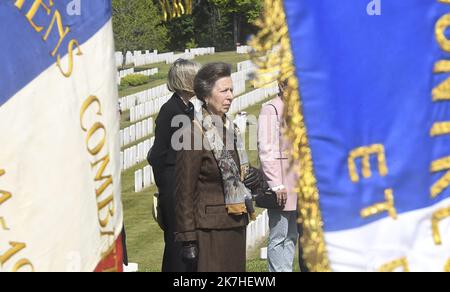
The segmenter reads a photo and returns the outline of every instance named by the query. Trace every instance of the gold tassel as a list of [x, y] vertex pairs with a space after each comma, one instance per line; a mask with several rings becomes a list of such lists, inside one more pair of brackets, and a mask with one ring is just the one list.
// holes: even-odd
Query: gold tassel
[[319, 193], [314, 171], [311, 151], [308, 141], [307, 132], [301, 107], [298, 81], [295, 72], [287, 23], [282, 0], [264, 0], [264, 13], [262, 17], [257, 23], [261, 30], [251, 43], [255, 51], [252, 55], [252, 59], [259, 69], [255, 85], [260, 86], [266, 85], [278, 79], [279, 83], [287, 81], [288, 87], [285, 91], [287, 129], [286, 134], [292, 142], [292, 156], [294, 160], [300, 162], [300, 167], [299, 171], [300, 179], [297, 190], [299, 194], [298, 206], [300, 211], [298, 222], [303, 225], [304, 233], [301, 240], [304, 252], [304, 258], [309, 270], [315, 272], [327, 272], [331, 270], [325, 243], [323, 228], [323, 222], [319, 205]]
[[160, 2], [163, 14], [163, 18], [162, 19], [164, 22], [168, 20], [168, 13], [166, 7], [165, 8], [166, 1], [162, 0], [159, 0], [159, 2]]
[[192, 0], [159, 0], [162, 9], [163, 15], [162, 19], [163, 21], [167, 21], [173, 19], [178, 18], [184, 15], [190, 15], [192, 14], [192, 10], [193, 2]]

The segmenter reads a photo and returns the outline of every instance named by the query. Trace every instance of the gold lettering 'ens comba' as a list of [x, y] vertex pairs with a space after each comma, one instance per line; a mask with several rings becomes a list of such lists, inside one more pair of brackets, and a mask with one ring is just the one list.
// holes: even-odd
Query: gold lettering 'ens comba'
[[[67, 37], [70, 32], [70, 28], [63, 25], [61, 14], [57, 9], [53, 10], [54, 0], [49, 0], [46, 4], [46, 0], [35, 0], [28, 11], [23, 11], [24, 4], [28, 0], [16, 0], [15, 5], [19, 10], [25, 13], [25, 17], [36, 33], [40, 33], [46, 31], [42, 38], [44, 42], [47, 42], [52, 31], [56, 24], [59, 39], [52, 52], [50, 52], [51, 56], [55, 58], [56, 55], [56, 63], [60, 71], [65, 77], [69, 78], [73, 72], [74, 56], [74, 50], [77, 49], [77, 56], [81, 56], [82, 54], [79, 43], [76, 39], [72, 39], [68, 44], [68, 68], [63, 69], [61, 63], [61, 54], [57, 54], [63, 41]], [[45, 13], [48, 17], [48, 26], [45, 31], [44, 24], [36, 24], [34, 18], [39, 13]]]
[[[80, 123], [82, 131], [86, 133], [86, 137], [85, 141], [86, 149], [89, 154], [93, 159], [91, 167], [95, 174], [94, 181], [98, 187], [95, 190], [97, 204], [98, 220], [100, 226], [101, 236], [105, 236], [112, 240], [112, 244], [114, 244], [114, 228], [111, 219], [115, 214], [115, 207], [114, 192], [107, 192], [108, 188], [113, 185], [113, 177], [111, 173], [105, 173], [110, 163], [110, 155], [109, 151], [101, 151], [108, 148], [106, 146], [107, 131], [105, 126], [100, 120], [102, 116], [102, 106], [100, 100], [95, 96], [89, 96], [84, 102], [81, 108], [80, 115]], [[85, 121], [88, 114], [88, 109], [91, 116], [92, 124], [87, 126]], [[107, 154], [99, 155], [104, 152]]]

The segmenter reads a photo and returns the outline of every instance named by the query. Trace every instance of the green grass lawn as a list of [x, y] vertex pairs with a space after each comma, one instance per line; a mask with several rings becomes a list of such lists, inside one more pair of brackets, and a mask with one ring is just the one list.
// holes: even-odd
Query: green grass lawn
[[[135, 263], [139, 263], [139, 270], [143, 272], [155, 272], [160, 271], [161, 267], [164, 246], [163, 233], [154, 221], [152, 217], [152, 196], [157, 191], [155, 186], [145, 189], [139, 193], [134, 193], [134, 172], [146, 166], [148, 162], [144, 162], [136, 166], [127, 170], [122, 173], [122, 197], [124, 209], [124, 220], [126, 228], [127, 238], [127, 246], [129, 261]], [[198, 57], [196, 61], [203, 63], [218, 61], [222, 61], [232, 63], [235, 71], [237, 63], [248, 59], [248, 55], [238, 55], [234, 52], [230, 53], [219, 53], [215, 55]], [[267, 271], [267, 266], [266, 261], [259, 260], [259, 246], [255, 251], [249, 252], [248, 271]], [[165, 83], [164, 79], [160, 80], [156, 80], [154, 84], [148, 87], [128, 89], [120, 91], [120, 95], [123, 96], [139, 91], [144, 90], [157, 85]], [[261, 104], [257, 104], [245, 110], [250, 115], [259, 116]], [[252, 165], [259, 166], [257, 155], [257, 150], [248, 151], [250, 161]], [[128, 121], [129, 112], [124, 112], [122, 117], [121, 128], [131, 125]], [[164, 72], [167, 76], [168, 65], [161, 65], [160, 72]], [[254, 89], [250, 83], [247, 83], [247, 90], [250, 91]], [[248, 131], [246, 136], [247, 146], [249, 142]], [[257, 210], [258, 215], [264, 210]], [[147, 137], [141, 141], [149, 138]]]

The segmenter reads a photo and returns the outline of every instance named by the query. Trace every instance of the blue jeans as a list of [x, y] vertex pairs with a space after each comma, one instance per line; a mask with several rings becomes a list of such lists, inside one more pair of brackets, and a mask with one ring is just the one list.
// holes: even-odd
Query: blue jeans
[[293, 265], [296, 249], [296, 243], [298, 238], [297, 219], [297, 211], [281, 211], [268, 209], [269, 221], [269, 225], [270, 231], [268, 247], [268, 262], [269, 272], [293, 272]]

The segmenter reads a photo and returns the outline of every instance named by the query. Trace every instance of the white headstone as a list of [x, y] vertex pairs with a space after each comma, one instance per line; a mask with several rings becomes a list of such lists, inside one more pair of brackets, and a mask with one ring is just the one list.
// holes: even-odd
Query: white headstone
[[148, 134], [151, 135], [153, 134], [154, 127], [154, 123], [153, 118], [150, 118], [147, 120]]
[[139, 143], [138, 146], [137, 150], [138, 152], [138, 161], [141, 162], [144, 160], [144, 154], [142, 153], [144, 153], [143, 149], [144, 151], [143, 145], [144, 147], [143, 143]]
[[148, 130], [148, 123], [145, 121], [143, 121], [142, 124], [142, 131], [143, 137], [147, 137], [149, 135]]
[[137, 193], [142, 191], [143, 183], [142, 170], [140, 169], [135, 172], [135, 192]]
[[143, 123], [139, 122], [135, 124], [136, 128], [136, 140], [138, 140], [142, 138], [142, 124]]
[[121, 148], [124, 144], [124, 131], [122, 130], [119, 131], [120, 146]]
[[136, 109], [135, 107], [131, 107], [130, 110], [130, 122], [132, 122], [136, 121]]
[[143, 119], [145, 116], [145, 106], [144, 101], [145, 103], [144, 97], [143, 100], [139, 107], [139, 111], [140, 119]]
[[131, 126], [130, 127], [130, 142], [132, 142], [136, 141], [136, 127], [137, 126], [133, 125]]
[[265, 248], [261, 248], [260, 253], [260, 259], [265, 260], [267, 260], [267, 253], [268, 255], [267, 251], [267, 247], [263, 247]]
[[130, 150], [131, 152], [131, 166], [133, 166], [137, 164], [137, 149], [136, 145], [134, 146], [132, 146]]
[[124, 137], [123, 135], [124, 144], [122, 145], [128, 145], [130, 142], [130, 128], [128, 127], [124, 129]]
[[128, 149], [126, 149], [122, 152], [124, 152], [124, 159], [123, 166], [123, 170], [126, 170], [128, 167]]
[[151, 115], [150, 110], [150, 103], [148, 102], [146, 102], [144, 106], [145, 110], [144, 108], [144, 113], [146, 117]]
[[138, 264], [136, 263], [129, 263], [128, 266], [123, 265], [123, 271], [126, 273], [130, 273], [137, 272], [139, 271], [138, 266]]
[[144, 188], [146, 188], [150, 186], [151, 184], [151, 168], [150, 166], [146, 166], [145, 168], [144, 166], [144, 173], [143, 171], [144, 181]]
[[147, 155], [150, 149], [150, 140], [148, 139], [144, 141], [144, 151], [146, 155]]

